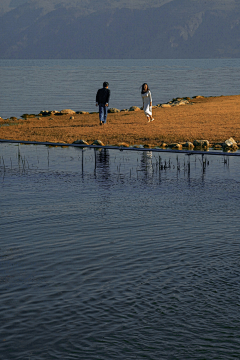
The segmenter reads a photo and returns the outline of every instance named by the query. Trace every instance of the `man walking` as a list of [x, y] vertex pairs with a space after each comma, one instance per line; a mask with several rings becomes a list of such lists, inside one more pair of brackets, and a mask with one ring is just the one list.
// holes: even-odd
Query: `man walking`
[[103, 88], [102, 88], [97, 91], [96, 98], [96, 106], [99, 106], [99, 115], [100, 125], [106, 124], [107, 115], [109, 102], [110, 95], [110, 91], [108, 88], [109, 85], [108, 82], [104, 82], [103, 84]]

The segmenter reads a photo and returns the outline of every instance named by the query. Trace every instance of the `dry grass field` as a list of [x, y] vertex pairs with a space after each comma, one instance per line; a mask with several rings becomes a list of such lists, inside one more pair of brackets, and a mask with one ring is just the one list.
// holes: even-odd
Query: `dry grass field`
[[100, 127], [97, 113], [89, 114], [73, 115], [75, 119], [70, 119], [71, 115], [55, 115], [39, 118], [32, 118], [24, 120], [18, 120], [0, 119], [0, 139], [19, 140], [25, 141], [56, 142], [72, 143], [78, 139], [82, 139], [86, 141], [90, 144], [97, 139], [101, 140], [105, 145], [115, 145], [121, 142], [125, 142], [130, 145], [139, 144], [161, 145], [164, 142], [168, 144], [174, 142], [194, 141], [196, 139], [209, 140], [210, 143], [223, 142], [232, 136], [236, 142], [240, 142], [240, 95], [234, 96], [226, 96], [191, 99], [191, 104], [167, 108], [154, 107], [153, 111], [154, 121], [148, 124], [143, 111], [133, 111], [109, 114], [106, 125]]

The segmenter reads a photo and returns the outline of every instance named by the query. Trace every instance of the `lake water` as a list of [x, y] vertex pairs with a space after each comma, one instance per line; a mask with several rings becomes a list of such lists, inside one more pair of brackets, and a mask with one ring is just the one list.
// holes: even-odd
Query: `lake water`
[[240, 297], [239, 280], [240, 272], [239, 207], [240, 199], [239, 158], [222, 156], [170, 154], [125, 151], [70, 148], [0, 144], [0, 191], [1, 197], [0, 220], [0, 359], [62, 360], [83, 359], [91, 360], [102, 359], [201, 360], [206, 359], [227, 360], [240, 358]]
[[140, 87], [143, 82], [148, 82], [152, 92], [154, 105], [165, 102], [177, 97], [200, 95], [209, 96], [232, 95], [239, 94], [240, 59], [178, 60], [155, 59], [151, 60], [79, 60], [0, 60], [0, 116], [4, 118], [12, 116], [20, 117], [23, 113], [38, 113], [42, 110], [60, 110], [69, 108], [75, 111], [96, 111], [95, 102], [96, 90], [102, 86], [103, 81], [109, 81], [111, 92], [110, 106], [122, 109], [135, 105], [141, 107]]

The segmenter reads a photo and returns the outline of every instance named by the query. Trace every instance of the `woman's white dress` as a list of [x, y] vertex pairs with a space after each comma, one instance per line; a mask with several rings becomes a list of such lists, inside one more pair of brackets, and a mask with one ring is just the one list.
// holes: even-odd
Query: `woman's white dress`
[[152, 106], [150, 106], [151, 101], [152, 103], [152, 98], [150, 90], [149, 90], [145, 93], [140, 94], [142, 95], [143, 105], [143, 109], [146, 115], [148, 116], [152, 116]]

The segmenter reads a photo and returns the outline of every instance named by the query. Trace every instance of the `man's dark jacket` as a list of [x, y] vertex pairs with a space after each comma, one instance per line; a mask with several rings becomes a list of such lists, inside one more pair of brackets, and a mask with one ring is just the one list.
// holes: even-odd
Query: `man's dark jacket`
[[96, 96], [96, 103], [101, 104], [109, 104], [110, 92], [110, 90], [106, 88], [102, 88], [98, 90]]

